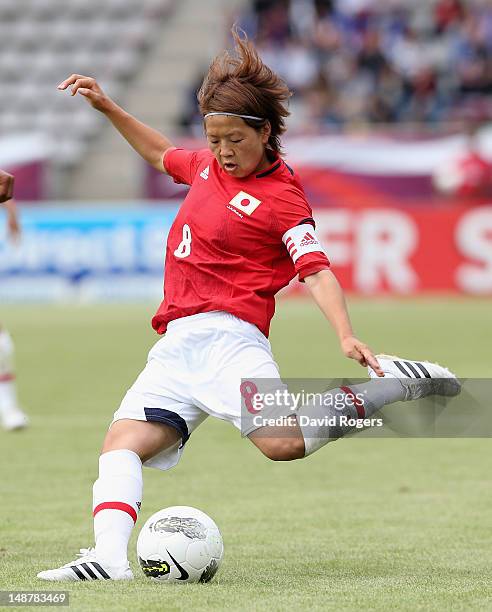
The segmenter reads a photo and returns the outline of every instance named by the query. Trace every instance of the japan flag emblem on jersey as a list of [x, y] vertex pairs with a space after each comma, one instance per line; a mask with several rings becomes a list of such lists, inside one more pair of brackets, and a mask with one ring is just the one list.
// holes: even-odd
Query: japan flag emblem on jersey
[[239, 211], [247, 215], [251, 215], [258, 207], [262, 201], [254, 197], [245, 192], [241, 191], [228, 203]]

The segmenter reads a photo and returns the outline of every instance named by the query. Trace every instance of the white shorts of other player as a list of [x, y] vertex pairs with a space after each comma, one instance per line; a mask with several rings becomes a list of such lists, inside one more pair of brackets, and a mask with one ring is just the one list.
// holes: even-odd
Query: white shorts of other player
[[[144, 465], [164, 470], [169, 469], [177, 464], [188, 436], [210, 415], [230, 422], [241, 430], [241, 403], [240, 386], [242, 378], [280, 379], [278, 367], [273, 358], [269, 341], [255, 326], [228, 313], [215, 311], [182, 318], [171, 322], [164, 337], [160, 339], [150, 351], [146, 367], [126, 394], [112, 421], [130, 419], [156, 421], [175, 427], [182, 435], [182, 441], [147, 461]], [[256, 428], [242, 432], [247, 435]]]

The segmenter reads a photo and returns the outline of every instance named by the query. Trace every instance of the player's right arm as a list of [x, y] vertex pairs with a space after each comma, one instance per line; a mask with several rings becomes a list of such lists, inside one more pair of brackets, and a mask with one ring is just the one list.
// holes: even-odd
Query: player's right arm
[[10, 174], [4, 171], [0, 170], [0, 203], [5, 203], [13, 197], [14, 177]]
[[102, 89], [94, 78], [77, 74], [73, 74], [57, 86], [59, 90], [65, 90], [71, 86], [72, 97], [78, 93], [86, 98], [92, 107], [104, 114], [127, 141], [148, 163], [161, 172], [166, 172], [163, 162], [164, 155], [167, 150], [174, 147], [171, 141], [159, 132], [141, 122], [118, 106]]
[[7, 232], [9, 239], [13, 242], [17, 241], [20, 237], [21, 231], [15, 200], [11, 199], [5, 203], [5, 205], [7, 212]]
[[4, 203], [7, 213], [7, 231], [10, 239], [15, 240], [20, 236], [20, 226], [16, 208], [13, 198], [14, 177], [10, 174], [0, 169], [0, 203]]

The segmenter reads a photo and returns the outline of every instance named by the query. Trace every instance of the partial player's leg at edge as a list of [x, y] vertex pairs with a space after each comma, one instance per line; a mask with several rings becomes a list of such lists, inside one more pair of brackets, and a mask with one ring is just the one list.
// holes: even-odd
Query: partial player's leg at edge
[[12, 339], [6, 329], [0, 327], [0, 423], [3, 428], [8, 431], [12, 431], [24, 428], [28, 425], [28, 419], [20, 407], [18, 401], [15, 383], [15, 374], [13, 364], [14, 345]]

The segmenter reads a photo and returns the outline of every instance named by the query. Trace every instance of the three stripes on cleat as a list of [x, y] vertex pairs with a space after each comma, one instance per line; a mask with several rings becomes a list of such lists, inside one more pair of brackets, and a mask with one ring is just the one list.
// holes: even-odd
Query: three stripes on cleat
[[[400, 361], [392, 361], [404, 375], [405, 377], [412, 378], [422, 378], [422, 374], [427, 378], [431, 378], [431, 375], [422, 363], [416, 362], [412, 363], [407, 361], [402, 362]], [[417, 366], [421, 371], [420, 373], [417, 369]]]
[[[111, 578], [107, 572], [101, 567], [99, 563], [95, 562], [88, 562], [70, 566], [70, 567], [80, 580], [110, 580]], [[82, 567], [85, 573], [82, 571]]]

